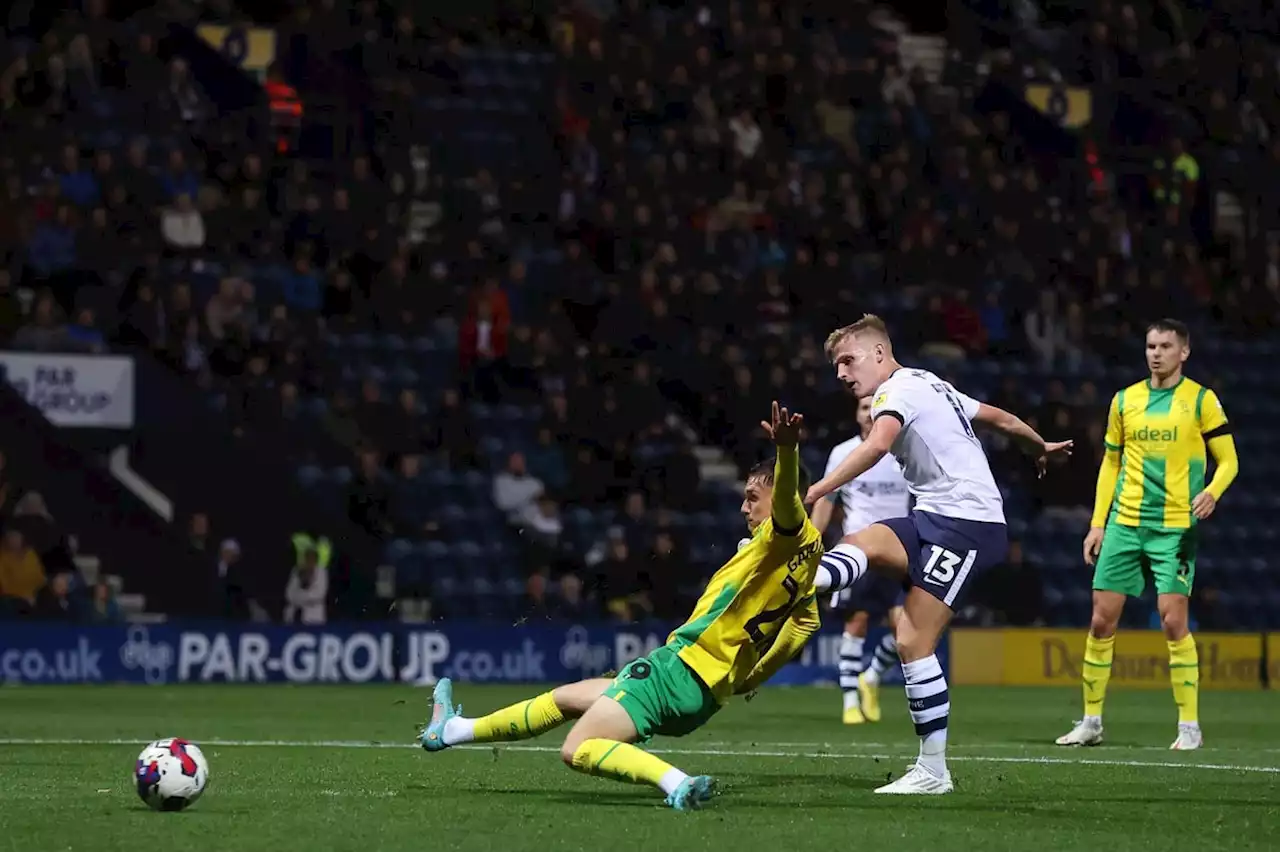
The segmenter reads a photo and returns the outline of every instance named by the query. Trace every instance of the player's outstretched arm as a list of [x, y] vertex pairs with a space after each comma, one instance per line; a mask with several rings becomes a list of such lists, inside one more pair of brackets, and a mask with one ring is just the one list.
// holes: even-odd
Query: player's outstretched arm
[[791, 413], [774, 401], [772, 408], [772, 422], [762, 421], [761, 425], [777, 445], [771, 508], [775, 533], [782, 535], [796, 535], [803, 527], [807, 517], [799, 493], [799, 462], [798, 443], [800, 430], [803, 424], [803, 415]]
[[798, 656], [809, 639], [816, 633], [820, 626], [820, 616], [815, 594], [810, 594], [805, 600], [801, 601], [783, 625], [773, 644], [753, 668], [746, 680], [736, 690], [736, 694], [745, 694], [753, 691], [766, 682], [783, 666]]
[[826, 530], [833, 520], [838, 507], [834, 501], [830, 499], [818, 501], [814, 506], [811, 512], [810, 517], [811, 522], [820, 534], [825, 534]]
[[804, 503], [815, 503], [861, 475], [874, 466], [889, 451], [902, 428], [902, 422], [895, 416], [878, 416], [875, 420], [869, 434], [847, 457], [821, 480], [810, 487]]
[[1039, 471], [1042, 476], [1049, 458], [1059, 456], [1070, 456], [1074, 441], [1048, 442], [1023, 420], [1009, 411], [980, 402], [974, 421], [1002, 432], [1017, 441], [1026, 453], [1036, 458]]

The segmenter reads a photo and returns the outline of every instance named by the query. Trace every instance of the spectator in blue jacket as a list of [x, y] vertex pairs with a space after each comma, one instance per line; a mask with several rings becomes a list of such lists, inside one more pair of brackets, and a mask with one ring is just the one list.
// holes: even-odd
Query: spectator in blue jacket
[[28, 263], [37, 274], [45, 277], [72, 267], [76, 261], [75, 235], [72, 227], [70, 208], [61, 204], [57, 209], [53, 220], [39, 223], [35, 228], [28, 246]]
[[181, 195], [185, 194], [194, 199], [198, 197], [200, 188], [199, 178], [186, 162], [183, 152], [179, 149], [170, 150], [168, 168], [162, 178], [162, 184], [168, 199], [176, 199]]
[[69, 144], [63, 148], [62, 165], [62, 172], [59, 177], [59, 186], [62, 195], [78, 207], [86, 208], [96, 205], [100, 199], [101, 193], [98, 183], [92, 172], [86, 168], [76, 144]]
[[314, 313], [320, 310], [322, 303], [322, 289], [320, 279], [312, 268], [309, 258], [304, 253], [295, 259], [293, 267], [283, 277], [282, 284], [284, 300], [291, 310]]

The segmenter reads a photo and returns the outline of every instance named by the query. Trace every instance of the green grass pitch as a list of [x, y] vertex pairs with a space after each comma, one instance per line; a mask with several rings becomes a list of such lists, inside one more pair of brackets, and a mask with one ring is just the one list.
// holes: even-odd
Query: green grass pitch
[[[735, 702], [695, 736], [651, 744], [686, 771], [717, 775], [723, 792], [706, 811], [683, 815], [666, 809], [657, 791], [577, 775], [559, 763], [557, 734], [526, 744], [458, 749], [430, 756], [413, 747], [416, 728], [428, 711], [429, 690], [407, 687], [49, 687], [0, 689], [0, 850], [134, 850], [141, 848], [245, 850], [415, 850], [701, 850], [840, 850], [854, 848], [929, 850], [1274, 850], [1280, 843], [1280, 696], [1273, 693], [1207, 693], [1202, 697], [1207, 748], [1187, 754], [1166, 751], [1175, 731], [1172, 698], [1164, 691], [1113, 693], [1107, 707], [1108, 744], [1088, 750], [1064, 750], [1050, 744], [1079, 714], [1076, 690], [954, 688], [951, 736], [954, 795], [916, 800], [873, 796], [872, 789], [902, 771], [917, 749], [899, 688], [884, 689], [885, 722], [850, 729], [838, 724], [839, 695], [835, 689], [772, 689], [750, 703]], [[193, 810], [176, 814], [152, 813], [136, 798], [130, 776], [133, 761], [145, 741], [179, 735], [200, 743], [211, 763], [211, 787]], [[532, 688], [461, 686], [455, 692], [470, 713], [480, 713], [534, 693]]]

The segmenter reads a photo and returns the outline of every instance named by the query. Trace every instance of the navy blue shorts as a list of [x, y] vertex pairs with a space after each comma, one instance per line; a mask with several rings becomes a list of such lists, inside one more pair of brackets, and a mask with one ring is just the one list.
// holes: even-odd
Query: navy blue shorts
[[1008, 548], [1007, 528], [1004, 524], [949, 518], [923, 511], [912, 511], [908, 517], [881, 521], [896, 534], [907, 553], [911, 586], [919, 587], [954, 610], [960, 605], [964, 590], [975, 576], [1005, 560]]
[[854, 614], [860, 612], [867, 612], [870, 621], [874, 624], [884, 619], [892, 608], [902, 606], [905, 599], [905, 589], [902, 582], [868, 571], [852, 586], [835, 594], [832, 603], [834, 611], [846, 620]]

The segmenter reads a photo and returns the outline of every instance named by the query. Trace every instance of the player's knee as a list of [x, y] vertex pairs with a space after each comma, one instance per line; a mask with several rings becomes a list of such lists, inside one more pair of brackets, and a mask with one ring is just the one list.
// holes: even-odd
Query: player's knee
[[1163, 633], [1169, 641], [1177, 641], [1185, 637], [1189, 632], [1186, 612], [1178, 610], [1166, 610], [1160, 613]]
[[562, 745], [560, 753], [561, 758], [565, 765], [570, 768], [574, 768], [574, 759], [582, 741], [578, 738], [570, 736]]
[[844, 629], [849, 635], [862, 638], [867, 634], [869, 618], [867, 612], [857, 612], [847, 619], [845, 623]]
[[1092, 615], [1090, 625], [1090, 635], [1098, 639], [1108, 639], [1116, 633], [1118, 620], [1118, 616], [1114, 616], [1110, 613], [1095, 608]]

